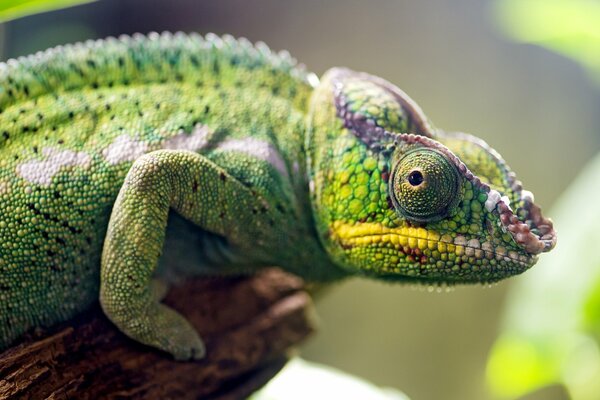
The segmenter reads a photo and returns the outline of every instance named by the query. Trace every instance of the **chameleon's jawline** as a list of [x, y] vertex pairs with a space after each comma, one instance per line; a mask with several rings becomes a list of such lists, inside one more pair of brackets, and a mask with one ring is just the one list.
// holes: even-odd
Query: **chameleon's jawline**
[[[497, 259], [504, 259], [513, 263], [518, 264], [525, 269], [527, 269], [534, 265], [537, 261], [537, 255], [526, 253], [517, 254], [511, 251], [501, 250], [498, 248], [491, 250], [482, 249], [481, 247], [475, 247], [467, 245], [463, 245], [465, 249], [479, 250], [483, 252], [485, 256], [491, 255]], [[372, 241], [377, 241], [381, 242], [383, 237], [391, 235], [389, 234], [374, 234], [370, 235], [355, 236], [346, 238], [348, 240], [361, 238], [363, 240], [367, 240], [370, 238], [375, 239]], [[439, 240], [437, 241], [431, 241], [437, 244], [439, 243], [448, 244], [455, 244], [453, 243], [447, 243]], [[347, 247], [352, 245], [347, 243]]]

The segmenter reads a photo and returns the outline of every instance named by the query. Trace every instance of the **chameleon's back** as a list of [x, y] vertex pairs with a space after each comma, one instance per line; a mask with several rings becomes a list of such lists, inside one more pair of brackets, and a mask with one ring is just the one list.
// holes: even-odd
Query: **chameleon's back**
[[[282, 159], [270, 160], [275, 167], [304, 169], [298, 164], [302, 149], [306, 104], [311, 91], [310, 76], [286, 54], [271, 54], [267, 47], [229, 38], [157, 34], [92, 42], [54, 49], [0, 65], [0, 348], [5, 346], [26, 329], [66, 319], [88, 306], [98, 295], [98, 273], [103, 242], [112, 206], [125, 176], [133, 161], [145, 153], [159, 149], [182, 149], [206, 153], [218, 160], [220, 152], [258, 139], [277, 148]], [[292, 175], [288, 183], [278, 188], [280, 196], [291, 198], [302, 184]]]

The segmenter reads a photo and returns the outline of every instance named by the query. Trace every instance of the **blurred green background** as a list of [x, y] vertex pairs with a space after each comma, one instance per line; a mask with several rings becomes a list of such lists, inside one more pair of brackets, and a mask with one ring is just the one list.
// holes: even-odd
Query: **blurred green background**
[[[180, 0], [104, 0], [94, 3], [19, 19], [0, 25], [0, 51], [3, 59], [28, 54], [54, 45], [124, 33], [171, 30], [224, 33], [265, 41], [273, 50], [285, 49], [319, 75], [329, 67], [341, 65], [375, 74], [392, 81], [414, 98], [438, 127], [469, 132], [483, 138], [501, 153], [546, 210], [600, 148], [600, 85], [594, 85], [595, 68], [600, 65], [600, 48], [576, 46], [595, 36], [592, 11], [579, 17], [592, 19], [591, 29], [580, 23], [571, 25], [571, 45], [559, 37], [538, 35], [549, 23], [559, 26], [565, 12], [555, 11], [554, 19], [537, 21], [538, 30], [518, 31], [540, 13], [518, 9], [518, 1], [453, 0], [406, 1], [300, 0], [222, 0], [218, 1]], [[345, 281], [323, 296], [316, 307], [321, 318], [320, 331], [301, 350], [305, 358], [331, 365], [383, 385], [401, 389], [415, 400], [439, 400], [492, 399], [484, 382], [487, 354], [501, 326], [502, 308], [508, 288], [527, 278], [527, 274], [490, 287], [459, 287], [447, 293], [429, 292], [428, 288], [390, 285], [362, 280]], [[509, 38], [544, 45], [564, 55], [557, 54], [537, 46], [519, 44]], [[566, 398], [554, 392], [538, 398]], [[563, 55], [576, 58], [579, 53], [582, 66]], [[548, 0], [545, 5], [561, 3]]]

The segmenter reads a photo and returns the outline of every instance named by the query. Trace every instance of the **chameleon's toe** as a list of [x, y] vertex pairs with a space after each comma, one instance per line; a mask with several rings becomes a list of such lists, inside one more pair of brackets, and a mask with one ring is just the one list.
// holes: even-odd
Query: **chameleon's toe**
[[129, 308], [119, 301], [110, 301], [105, 294], [100, 300], [105, 313], [109, 318], [124, 334], [137, 341], [169, 353], [177, 360], [202, 359], [205, 354], [205, 347], [203, 342], [196, 330], [184, 317], [174, 310], [167, 306], [154, 301], [146, 304], [133, 302]]
[[174, 310], [159, 303], [158, 308], [158, 312], [154, 314], [150, 320], [150, 325], [146, 331], [150, 334], [148, 338], [141, 337], [137, 340], [158, 348], [171, 354], [177, 360], [181, 360], [202, 359], [206, 354], [204, 343], [196, 331], [186, 319]]
[[162, 349], [173, 355], [176, 360], [184, 361], [191, 360], [198, 360], [204, 358], [206, 353], [205, 346], [201, 338], [197, 335], [195, 331], [190, 332], [188, 331], [178, 331], [176, 327], [173, 327], [173, 332], [165, 348]]

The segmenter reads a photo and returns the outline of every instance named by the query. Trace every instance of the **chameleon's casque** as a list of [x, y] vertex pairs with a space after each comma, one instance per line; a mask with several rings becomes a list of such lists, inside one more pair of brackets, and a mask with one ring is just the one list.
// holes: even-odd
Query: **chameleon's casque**
[[286, 52], [274, 54], [265, 45], [211, 35], [153, 34], [68, 45], [0, 65], [0, 348], [9, 345], [26, 330], [68, 319], [98, 299], [109, 318], [130, 337], [168, 352], [180, 359], [199, 358], [205, 353], [200, 337], [181, 315], [160, 303], [151, 287], [152, 279], [195, 274], [247, 273], [264, 266], [277, 265], [308, 280], [326, 282], [352, 275], [430, 283], [492, 282], [521, 272], [533, 265], [539, 253], [552, 249], [557, 239], [551, 225], [497, 153], [477, 137], [434, 129], [414, 102], [399, 89], [380, 78], [343, 69], [332, 69], [320, 80], [300, 67]]

